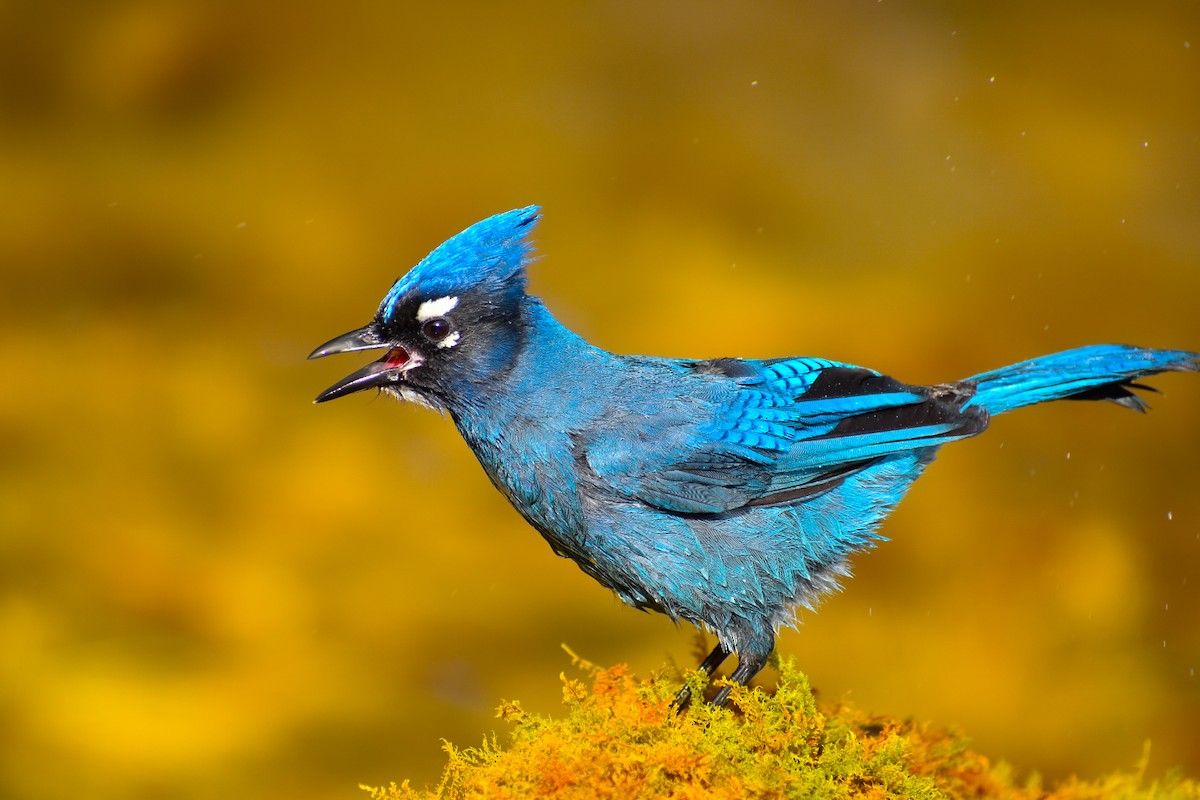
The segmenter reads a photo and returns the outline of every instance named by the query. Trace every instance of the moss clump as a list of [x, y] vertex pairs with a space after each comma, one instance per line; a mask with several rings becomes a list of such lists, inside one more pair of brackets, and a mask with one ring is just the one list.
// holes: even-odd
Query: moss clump
[[[759, 689], [734, 688], [731, 710], [696, 703], [682, 716], [670, 708], [679, 677], [665, 672], [639, 682], [623, 664], [606, 670], [583, 665], [591, 674], [590, 684], [563, 676], [565, 715], [559, 719], [527, 713], [516, 701], [502, 704], [497, 715], [512, 724], [509, 744], [501, 745], [494, 736], [479, 747], [462, 749], [446, 744], [449, 759], [441, 783], [433, 790], [415, 790], [407, 784], [367, 789], [374, 800], [413, 800], [417, 798], [711, 798], [1056, 798], [1154, 798], [1158, 800], [1200, 800], [1200, 785], [1174, 775], [1147, 783], [1145, 756], [1136, 771], [1090, 783], [1073, 780], [1050, 792], [1035, 781], [1014, 787], [1008, 770], [971, 751], [963, 738], [918, 724], [868, 715], [845, 706], [818, 710], [806, 678], [788, 659], [780, 662], [778, 687], [772, 696]], [[703, 677], [691, 672], [686, 678], [698, 698], [704, 687]]]

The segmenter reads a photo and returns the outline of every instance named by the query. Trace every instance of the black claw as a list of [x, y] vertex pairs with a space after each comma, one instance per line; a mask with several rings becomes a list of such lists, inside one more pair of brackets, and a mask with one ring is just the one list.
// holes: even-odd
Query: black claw
[[731, 684], [720, 688], [711, 701], [712, 706], [720, 707], [725, 705], [735, 685], [745, 685], [765, 667], [765, 658], [751, 660], [739, 654], [739, 664], [730, 677]]
[[681, 713], [687, 709], [691, 701], [691, 689], [686, 685], [681, 688], [672, 702], [672, 709], [677, 714]]
[[[708, 676], [712, 675], [730, 654], [729, 650], [719, 643], [717, 645], [698, 667], [698, 670]], [[672, 705], [676, 713], [681, 713], [687, 708], [691, 701], [691, 689], [686, 685], [680, 689], [673, 701]]]
[[710, 702], [715, 707], [723, 707], [727, 702], [733, 688], [732, 685], [721, 686]]

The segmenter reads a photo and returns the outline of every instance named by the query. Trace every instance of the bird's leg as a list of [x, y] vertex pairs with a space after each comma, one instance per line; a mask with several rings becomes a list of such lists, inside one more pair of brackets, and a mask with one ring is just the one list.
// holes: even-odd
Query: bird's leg
[[[739, 652], [739, 664], [730, 677], [731, 683], [744, 685], [764, 668], [766, 661], [765, 657], [751, 657]], [[714, 706], [719, 707], [725, 705], [733, 688], [732, 684], [721, 687], [710, 702]]]
[[[730, 654], [729, 650], [719, 643], [716, 646], [697, 668], [707, 676], [711, 676]], [[691, 689], [686, 685], [679, 690], [672, 704], [677, 712], [683, 712], [691, 702]]]

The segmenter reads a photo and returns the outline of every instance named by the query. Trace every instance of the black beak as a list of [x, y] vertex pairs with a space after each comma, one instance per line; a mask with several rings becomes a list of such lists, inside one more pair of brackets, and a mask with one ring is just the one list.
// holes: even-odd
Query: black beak
[[373, 323], [337, 337], [316, 348], [308, 357], [309, 360], [335, 354], [388, 347], [389, 343], [381, 337], [376, 325]]
[[319, 403], [338, 398], [367, 388], [378, 388], [399, 381], [404, 372], [421, 363], [405, 349], [383, 339], [374, 323], [335, 338], [317, 348], [307, 358], [312, 359], [334, 354], [388, 348], [389, 352], [381, 359], [371, 363], [341, 380], [318, 395], [314, 402]]

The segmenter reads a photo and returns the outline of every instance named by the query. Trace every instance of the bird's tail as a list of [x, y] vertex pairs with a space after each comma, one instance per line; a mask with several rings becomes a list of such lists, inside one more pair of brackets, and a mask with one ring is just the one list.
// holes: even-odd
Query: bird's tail
[[1148, 349], [1124, 345], [1093, 345], [1040, 357], [974, 376], [965, 383], [975, 383], [976, 392], [966, 405], [983, 406], [992, 416], [1028, 405], [1060, 399], [1108, 400], [1138, 411], [1146, 411], [1149, 405], [1132, 390], [1151, 388], [1135, 383], [1137, 379], [1166, 371], [1200, 371], [1200, 353], [1181, 351]]

